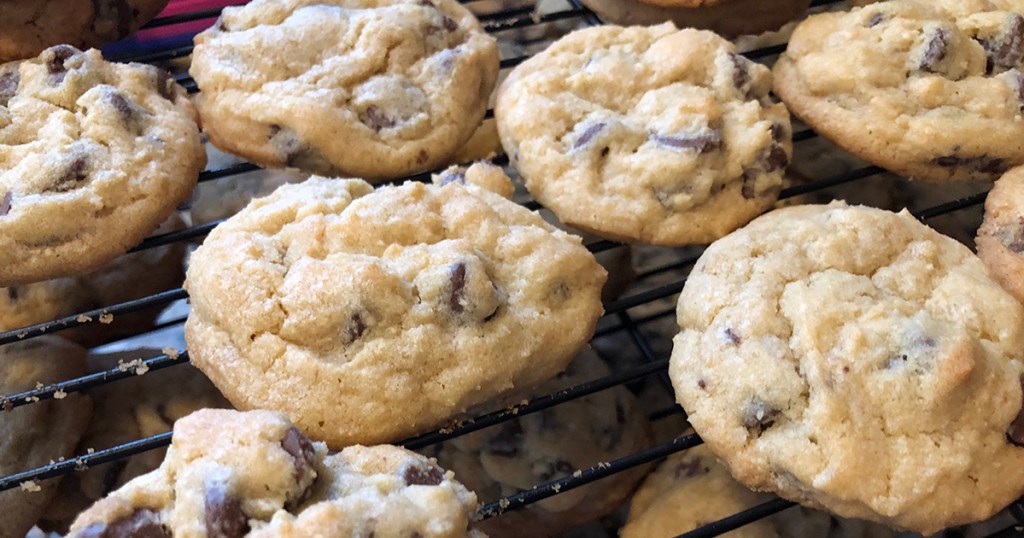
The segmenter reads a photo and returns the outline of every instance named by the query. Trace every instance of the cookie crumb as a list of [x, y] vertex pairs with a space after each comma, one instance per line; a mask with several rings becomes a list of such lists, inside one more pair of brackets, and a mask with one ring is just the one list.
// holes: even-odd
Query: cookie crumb
[[180, 357], [179, 351], [174, 348], [166, 347], [161, 350], [163, 354], [167, 355], [170, 358], [176, 360]]
[[53, 394], [53, 398], [58, 400], [63, 399], [67, 397], [67, 393], [61, 389], [56, 389]]
[[503, 498], [499, 500], [499, 507], [503, 510], [507, 509], [510, 505], [510, 501], [504, 498]]
[[99, 322], [102, 324], [109, 324], [113, 322], [114, 317], [112, 314], [108, 313], [102, 313], [99, 318]]
[[28, 480], [30, 481], [21, 482], [20, 487], [22, 491], [34, 492], [38, 492], [42, 489], [37, 482], [33, 480]]
[[95, 451], [95, 449], [93, 448], [87, 448], [86, 451], [87, 454], [93, 454]]
[[76, 321], [80, 323], [88, 323], [93, 321], [92, 317], [82, 314], [81, 314], [76, 317]]

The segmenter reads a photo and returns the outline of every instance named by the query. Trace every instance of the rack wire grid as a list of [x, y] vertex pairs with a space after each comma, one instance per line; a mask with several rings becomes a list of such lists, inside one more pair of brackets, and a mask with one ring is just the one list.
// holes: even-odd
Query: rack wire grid
[[[609, 375], [444, 428], [397, 442], [410, 449], [419, 449], [614, 387], [645, 380], [661, 387], [672, 401], [666, 374], [671, 335], [656, 326], [673, 322], [676, 298], [702, 248], [658, 249], [662, 255], [656, 264], [640, 264], [635, 281], [627, 295], [605, 304], [606, 314], [599, 323], [595, 341], [616, 336], [633, 347], [616, 352], [631, 357]], [[568, 0], [561, 9], [540, 14], [531, 0], [462, 0], [478, 17], [485, 29], [501, 42], [515, 42], [517, 52], [511, 55], [504, 49], [501, 70], [511, 69], [570, 29], [605, 23], [577, 0]], [[618, 459], [582, 469], [500, 499], [485, 499], [478, 512], [481, 519], [491, 518], [640, 465], [651, 463], [702, 443], [697, 434], [686, 434]], [[172, 434], [169, 432], [94, 451], [0, 478], [0, 491], [14, 488], [25, 482], [52, 478], [168, 445]], [[0, 333], [0, 345], [94, 323], [105, 315], [119, 316], [143, 309], [164, 306], [188, 296], [179, 288], [21, 328]], [[135, 370], [117, 368], [0, 397], [2, 408], [7, 410], [136, 376]], [[862, 165], [791, 185], [782, 191], [781, 200], [808, 195], [829, 199], [834, 188], [848, 183], [871, 188], [866, 182], [886, 172], [879, 167]], [[714, 537], [795, 506], [791, 501], [775, 499], [679, 535], [683, 538]], [[182, 45], [182, 36], [189, 44], [192, 32], [185, 32], [158, 51], [146, 51], [121, 47], [107, 57], [115, 60], [153, 63], [164, 66], [191, 53], [191, 45]], [[978, 214], [988, 189], [979, 185], [976, 192], [912, 210], [913, 215], [926, 222], [972, 210]], [[147, 238], [129, 252], [201, 238], [221, 221], [217, 221]], [[204, 21], [208, 27], [220, 13], [219, 7], [159, 18], [145, 26], [150, 29]], [[150, 376], [188, 361], [188, 352], [184, 350], [142, 361]], [[1024, 536], [1024, 498], [1009, 508], [1016, 521], [990, 537]], [[257, 170], [258, 166], [244, 163], [202, 172], [200, 183]], [[748, 58], [768, 63], [785, 48], [785, 43], [757, 48], [744, 53]], [[795, 153], [800, 154], [801, 145], [818, 139], [816, 133], [804, 128], [794, 132]], [[650, 414], [652, 421], [682, 415], [682, 409], [672, 404]], [[623, 246], [609, 241], [597, 241], [586, 245], [594, 253]], [[190, 93], [197, 90], [194, 82], [182, 71], [174, 76]], [[183, 318], [160, 323], [156, 328], [181, 327]], [[430, 171], [398, 180], [429, 181]], [[812, 7], [829, 7], [839, 0], [814, 0]], [[492, 162], [506, 166], [508, 159], [499, 155]], [[534, 201], [523, 202], [531, 210], [541, 207]]]

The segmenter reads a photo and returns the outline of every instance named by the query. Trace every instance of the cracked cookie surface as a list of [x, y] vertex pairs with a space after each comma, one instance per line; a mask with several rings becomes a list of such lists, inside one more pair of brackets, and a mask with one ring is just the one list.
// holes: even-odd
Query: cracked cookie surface
[[452, 0], [255, 0], [244, 7], [227, 7], [216, 25], [195, 37], [196, 48], [190, 72], [203, 92], [196, 99], [205, 130], [214, 144], [267, 167], [293, 167], [316, 173], [359, 177], [373, 180], [393, 178], [441, 166], [470, 137], [482, 119], [497, 76], [498, 60], [496, 41], [485, 34], [471, 12]]
[[984, 520], [1024, 493], [1024, 477], [1010, 471], [1024, 464], [1024, 415], [1021, 411], [1024, 308], [990, 279], [982, 263], [965, 246], [928, 228], [908, 214], [836, 203], [828, 206], [797, 206], [771, 212], [709, 247], [694, 268], [679, 299], [677, 318], [681, 331], [675, 338], [669, 373], [678, 399], [689, 414], [690, 423], [741, 483], [848, 517], [858, 517], [928, 534], [948, 526]]
[[151, 232], [188, 198], [205, 160], [193, 109], [184, 92], [167, 73], [149, 65], [106, 63], [97, 50], [82, 51], [63, 44], [46, 50], [33, 60], [0, 64], [0, 287], [93, 271], [129, 249]]
[[0, 62], [28, 58], [38, 54], [47, 47], [60, 44], [68, 44], [78, 47], [95, 47], [127, 37], [157, 15], [167, 4], [169, 0], [92, 0], [88, 3], [77, 0], [43, 0], [31, 2], [16, 0], [0, 0], [0, 12], [4, 16], [0, 21]]
[[284, 411], [307, 434], [334, 446], [391, 441], [425, 430], [470, 407], [514, 389], [527, 389], [559, 373], [591, 335], [602, 309], [599, 298], [606, 274], [578, 239], [544, 223], [538, 215], [477, 184], [511, 195], [512, 185], [496, 166], [474, 165], [455, 181], [437, 176], [438, 186], [414, 182], [377, 189], [362, 181], [314, 177], [303, 183], [282, 186], [216, 228], [192, 257], [186, 283], [193, 307], [184, 330], [193, 363], [206, 373], [231, 402], [239, 408], [270, 408]]
[[774, 66], [775, 91], [793, 112], [821, 134], [855, 155], [899, 174], [928, 180], [993, 180], [1009, 168], [1024, 162], [1024, 2], [1009, 0], [944, 0], [932, 2], [899, 0], [869, 5], [846, 12], [812, 15], [795, 29], [786, 52]]
[[997, 181], [986, 199], [984, 220], [977, 233], [976, 244], [978, 255], [985, 263], [996, 280], [1009, 292], [1024, 304], [1024, 168], [1015, 168], [1008, 172]]
[[771, 206], [778, 197], [784, 170], [792, 152], [790, 121], [784, 106], [770, 102], [771, 75], [768, 69], [736, 54], [732, 45], [710, 32], [676, 29], [670, 22], [656, 27], [598, 27], [573, 32], [516, 68], [499, 88], [495, 111], [501, 142], [532, 195], [564, 223], [609, 239], [658, 244], [677, 245], [710, 242], [740, 226]]
[[69, 538], [171, 537], [190, 538], [293, 537], [316, 536], [357, 536], [445, 538], [482, 538], [482, 534], [469, 529], [469, 519], [476, 507], [476, 496], [428, 459], [395, 446], [351, 447], [327, 457], [326, 447], [303, 436], [281, 414], [265, 411], [240, 412], [223, 410], [201, 410], [177, 421], [166, 460], [154, 471], [133, 480], [81, 514], [72, 526]]

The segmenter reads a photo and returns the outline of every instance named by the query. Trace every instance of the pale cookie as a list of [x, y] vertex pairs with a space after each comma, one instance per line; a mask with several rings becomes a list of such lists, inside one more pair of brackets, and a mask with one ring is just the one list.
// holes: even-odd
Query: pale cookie
[[771, 75], [767, 68], [736, 54], [731, 44], [712, 33], [689, 29], [679, 31], [670, 23], [654, 27], [597, 27], [573, 32], [517, 67], [499, 89], [495, 113], [503, 146], [535, 199], [556, 214], [563, 223], [610, 239], [668, 245], [706, 243], [726, 234], [771, 206], [777, 198], [792, 149], [789, 117], [784, 106], [770, 102]]
[[987, 266], [995, 280], [1019, 301], [1024, 302], [1024, 168], [1014, 168], [998, 180], [986, 199], [983, 224], [978, 230], [976, 241], [978, 255]]
[[754, 34], [774, 30], [803, 15], [810, 4], [810, 0], [724, 0], [717, 2], [701, 2], [682, 0], [582, 0], [583, 4], [590, 8], [606, 22], [623, 25], [652, 25], [670, 21], [680, 28], [689, 27], [710, 30], [727, 37]]
[[[461, 436], [422, 451], [437, 458], [439, 465], [453, 471], [459, 480], [484, 500], [491, 501], [571, 474], [575, 471], [632, 454], [648, 447], [650, 443], [649, 423], [632, 393], [622, 385], [581, 398], [496, 426]], [[479, 528], [493, 538], [527, 536], [538, 538], [558, 535], [574, 527], [610, 513], [621, 505], [642, 477], [646, 467], [641, 466], [503, 514], [480, 523]], [[593, 351], [586, 349], [577, 356], [566, 371], [532, 391], [535, 396], [545, 395], [610, 375], [610, 370]]]
[[678, 301], [678, 321], [681, 331], [675, 338], [669, 373], [678, 399], [688, 413], [690, 423], [741, 483], [843, 516], [862, 518], [929, 535], [946, 527], [985, 519], [1024, 494], [1024, 415], [1022, 411], [1022, 354], [1024, 350], [1024, 308], [990, 278], [983, 264], [964, 246], [919, 223], [909, 214], [837, 203], [827, 206], [798, 206], [775, 211], [710, 246], [695, 266]]
[[[91, 414], [90, 399], [78, 394], [70, 394], [61, 398], [37, 402], [12, 409], [0, 411], [0, 476], [6, 476], [40, 467], [58, 459], [72, 456], [75, 447], [86, 428]], [[0, 401], [9, 395], [36, 388], [38, 383], [47, 384], [79, 377], [85, 374], [85, 349], [57, 337], [47, 336], [0, 347]], [[22, 538], [42, 515], [48, 504], [56, 493], [60, 478], [24, 483], [13, 489], [0, 492], [0, 536], [11, 538]]]
[[187, 200], [205, 162], [193, 111], [183, 89], [165, 72], [148, 65], [104, 62], [98, 50], [82, 52], [64, 44], [47, 50], [33, 60], [0, 65], [0, 287], [93, 271], [135, 245], [167, 218], [178, 205]]
[[77, 47], [95, 47], [129, 36], [154, 17], [168, 4], [168, 0], [93, 0], [89, 3], [78, 0], [41, 0], [29, 2], [18, 0], [0, 0], [0, 62], [33, 57], [49, 46], [61, 44], [70, 44]]
[[[0, 331], [13, 330], [148, 296], [180, 287], [184, 276], [183, 261], [185, 248], [182, 243], [171, 243], [118, 257], [98, 270], [88, 274], [54, 279], [0, 289]], [[90, 323], [81, 327], [63, 330], [58, 334], [87, 347], [93, 347], [119, 337], [138, 334], [150, 328], [163, 307], [158, 306], [116, 316], [111, 323]], [[164, 233], [180, 229], [185, 225], [176, 213], [154, 232]]]
[[323, 444], [309, 441], [280, 414], [267, 411], [240, 412], [223, 410], [201, 410], [176, 422], [171, 446], [160, 468], [133, 480], [81, 514], [72, 527], [68, 538], [174, 537], [199, 538], [354, 536], [445, 538], [484, 536], [467, 528], [476, 506], [476, 496], [428, 459], [395, 446], [351, 447], [329, 457]]
[[[93, 419], [78, 445], [77, 453], [86, 453], [90, 450], [100, 450], [170, 431], [177, 420], [200, 409], [229, 407], [228, 403], [203, 374], [188, 363], [101, 385], [87, 391], [94, 405]], [[77, 514], [133, 478], [156, 469], [164, 459], [165, 449], [155, 449], [109, 463], [91, 466], [86, 470], [67, 475], [61, 483], [56, 497], [47, 508], [39, 527], [64, 533]], [[88, 362], [89, 373], [104, 372], [127, 365], [138, 359], [148, 359], [162, 355], [162, 350], [144, 348], [124, 352], [90, 355]]]
[[496, 41], [485, 33], [472, 14], [453, 0], [256, 0], [243, 7], [226, 7], [216, 26], [196, 36], [196, 46], [190, 72], [202, 91], [196, 101], [211, 143], [267, 167], [294, 167], [317, 173], [353, 176], [381, 180], [439, 167], [470, 137], [482, 119], [499, 70]]
[[944, 0], [933, 2], [894, 0], [838, 13], [827, 13], [809, 17], [794, 31], [787, 51], [775, 65], [775, 91], [792, 110], [820, 134], [863, 159], [899, 174], [929, 180], [993, 180], [1007, 169], [1024, 161], [1024, 1]]
[[470, 407], [514, 389], [527, 389], [559, 373], [591, 335], [602, 310], [599, 298], [606, 274], [577, 238], [555, 229], [535, 214], [478, 184], [511, 195], [513, 185], [495, 166], [477, 165], [465, 172], [466, 185], [457, 180], [434, 186], [415, 182], [373, 190], [365, 181], [314, 177], [297, 185], [284, 185], [217, 227], [192, 257], [185, 285], [193, 306], [184, 330], [193, 363], [203, 370], [236, 407], [281, 409], [307, 434], [334, 447], [396, 440], [425, 430]]

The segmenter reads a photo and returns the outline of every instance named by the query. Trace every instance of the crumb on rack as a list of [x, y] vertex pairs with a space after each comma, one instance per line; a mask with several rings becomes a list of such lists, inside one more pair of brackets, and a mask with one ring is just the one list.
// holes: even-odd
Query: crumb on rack
[[20, 485], [21, 490], [31, 492], [36, 492], [41, 491], [41, 487], [37, 482], [33, 480], [28, 480], [30, 481], [21, 482]]
[[53, 398], [56, 399], [62, 399], [66, 397], [67, 393], [61, 389], [56, 389], [53, 394]]
[[99, 317], [99, 322], [102, 324], [108, 324], [112, 323], [114, 318], [113, 314], [107, 313], [102, 313]]
[[141, 357], [127, 362], [119, 361], [118, 365], [118, 369], [123, 372], [131, 370], [134, 374], [139, 376], [143, 375], [149, 371], [149, 366]]
[[80, 323], [86, 323], [91, 322], [93, 321], [92, 317], [82, 314], [81, 314], [76, 317], [76, 321]]
[[161, 350], [163, 354], [164, 354], [170, 358], [176, 360], [180, 357], [180, 353], [177, 349], [170, 347], [166, 347]]

